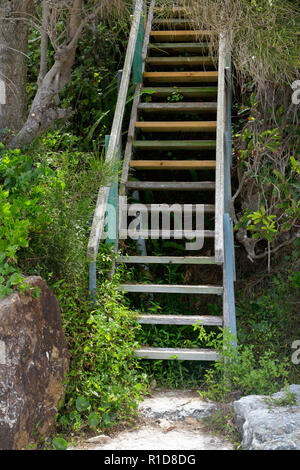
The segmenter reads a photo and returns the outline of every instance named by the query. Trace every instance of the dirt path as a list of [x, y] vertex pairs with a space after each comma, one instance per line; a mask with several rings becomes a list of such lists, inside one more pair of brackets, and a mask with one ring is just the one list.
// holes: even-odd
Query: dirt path
[[208, 403], [200, 399], [198, 393], [191, 391], [177, 391], [171, 391], [155, 392], [151, 398], [146, 398], [140, 406], [141, 421], [135, 429], [123, 431], [114, 437], [104, 436], [97, 436], [82, 443], [75, 448], [79, 450], [229, 450], [233, 449], [233, 445], [229, 441], [213, 435], [205, 429], [201, 419], [206, 418], [216, 410], [216, 406], [212, 403]]

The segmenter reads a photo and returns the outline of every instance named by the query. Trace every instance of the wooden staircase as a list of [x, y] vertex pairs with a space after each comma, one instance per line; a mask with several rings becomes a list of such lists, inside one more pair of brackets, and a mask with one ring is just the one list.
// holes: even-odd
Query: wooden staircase
[[[224, 139], [224, 97], [221, 89], [223, 76], [219, 77], [218, 58], [209, 56], [209, 42], [214, 34], [211, 30], [203, 31], [194, 30], [186, 18], [177, 18], [169, 20], [160, 18], [162, 10], [155, 10], [155, 1], [151, 1], [141, 54], [141, 80], [137, 85], [131, 113], [119, 192], [120, 213], [127, 218], [127, 211], [130, 206], [122, 207], [124, 197], [130, 198], [133, 191], [138, 192], [147, 209], [163, 213], [167, 208], [163, 204], [165, 199], [170, 204], [176, 204], [180, 194], [180, 207], [187, 203], [191, 214], [195, 214], [197, 204], [202, 204], [204, 212], [215, 226], [214, 230], [204, 228], [201, 233], [206, 240], [213, 240], [214, 255], [207, 256], [204, 249], [194, 253], [188, 250], [184, 256], [154, 256], [146, 252], [129, 256], [125, 253], [117, 258], [117, 263], [141, 266], [177, 264], [185, 265], [214, 266], [219, 266], [224, 278], [219, 284], [189, 285], [143, 284], [139, 283], [121, 284], [118, 288], [127, 293], [142, 293], [147, 295], [164, 294], [210, 295], [223, 297], [223, 316], [199, 315], [194, 312], [179, 315], [165, 314], [140, 314], [139, 319], [140, 324], [163, 325], [194, 325], [199, 323], [211, 327], [230, 327], [235, 334], [234, 298], [229, 266], [233, 263], [233, 238], [223, 240], [223, 218], [226, 208], [224, 202], [224, 183], [220, 184], [220, 169], [223, 165], [218, 160], [218, 152], [223, 152], [221, 134]], [[204, 349], [166, 348], [144, 347], [136, 351], [137, 357], [149, 359], [173, 359], [205, 361], [213, 361], [219, 359], [216, 351]], [[155, 239], [163, 238], [168, 235], [175, 238], [182, 236], [181, 232], [175, 228], [166, 234], [163, 228], [155, 231]], [[152, 191], [157, 197], [157, 204], [146, 204], [143, 196], [145, 191]], [[137, 233], [146, 248], [148, 233], [142, 229]], [[227, 244], [231, 248], [225, 256], [221, 248]], [[192, 179], [191, 170], [197, 175], [198, 181]], [[184, 236], [196, 235], [194, 230]], [[233, 231], [230, 224], [229, 235]]]

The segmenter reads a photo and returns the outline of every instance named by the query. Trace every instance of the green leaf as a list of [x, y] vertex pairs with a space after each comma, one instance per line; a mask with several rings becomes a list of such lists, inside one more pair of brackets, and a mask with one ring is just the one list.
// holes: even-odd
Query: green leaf
[[53, 446], [55, 450], [66, 450], [68, 445], [66, 440], [62, 438], [54, 438], [52, 441]]
[[91, 412], [88, 417], [88, 423], [90, 427], [97, 427], [100, 421], [100, 419], [98, 413], [95, 412]]
[[83, 397], [78, 397], [76, 400], [76, 408], [79, 412], [86, 411], [89, 407], [89, 402]]

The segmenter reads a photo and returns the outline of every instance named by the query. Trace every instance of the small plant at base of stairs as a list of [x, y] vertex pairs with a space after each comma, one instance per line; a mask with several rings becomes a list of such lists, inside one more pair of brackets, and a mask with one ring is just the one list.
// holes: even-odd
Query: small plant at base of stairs
[[224, 330], [220, 328], [220, 332], [216, 335], [207, 335], [203, 327], [199, 326], [200, 330], [199, 334], [202, 339], [207, 338], [207, 346], [215, 348], [221, 356], [221, 360], [214, 363], [212, 368], [207, 371], [205, 375], [205, 390], [199, 392], [202, 397], [213, 400], [227, 401], [249, 394], [271, 394], [277, 392], [284, 384], [288, 376], [288, 361], [280, 361], [273, 351], [267, 350], [258, 357], [255, 354], [253, 345], [238, 345], [236, 350], [233, 345], [236, 339], [228, 329]]

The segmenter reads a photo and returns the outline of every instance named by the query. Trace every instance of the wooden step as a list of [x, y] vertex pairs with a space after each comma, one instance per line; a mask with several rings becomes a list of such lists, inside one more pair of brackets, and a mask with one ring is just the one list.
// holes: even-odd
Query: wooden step
[[210, 49], [208, 43], [202, 43], [198, 42], [192, 43], [161, 43], [157, 42], [155, 43], [151, 43], [148, 45], [148, 49], [152, 52], [159, 51], [163, 52], [164, 50], [165, 52], [180, 53], [184, 52], [193, 53], [206, 52]]
[[203, 56], [199, 57], [200, 56], [193, 56], [191, 57], [148, 57], [146, 60], [146, 64], [154, 66], [198, 66], [213, 65], [217, 64], [217, 59], [215, 58]]
[[206, 182], [164, 182], [158, 181], [160, 182], [154, 181], [155, 182], [149, 181], [128, 181], [126, 184], [127, 189], [140, 190], [165, 191], [192, 191], [211, 190], [215, 190], [215, 182], [210, 181]]
[[203, 132], [216, 132], [217, 125], [217, 121], [173, 121], [169, 122], [165, 121], [155, 122], [146, 121], [148, 122], [141, 121], [135, 123], [135, 128], [140, 130], [144, 132]]
[[191, 265], [198, 264], [205, 264], [203, 265], [211, 264], [215, 264], [215, 257], [206, 257], [202, 256], [202, 257], [193, 256], [179, 257], [157, 256], [121, 256], [117, 258], [117, 263], [140, 264], [188, 264], [186, 265], [193, 264]]
[[152, 30], [150, 33], [150, 38], [155, 41], [164, 42], [176, 42], [195, 41], [201, 38], [205, 40], [210, 39], [213, 34], [213, 32], [209, 30], [177, 30], [155, 31]]
[[215, 113], [217, 110], [217, 102], [192, 102], [162, 103], [158, 103], [152, 102], [150, 103], [141, 103], [138, 105], [138, 109], [146, 113], [161, 113], [166, 112], [177, 113], [202, 113], [200, 112]]
[[216, 150], [216, 140], [180, 140], [176, 141], [172, 140], [136, 140], [132, 142], [135, 149], [148, 150], [210, 150]]
[[130, 160], [130, 167], [139, 170], [197, 170], [216, 169], [216, 161], [212, 160], [211, 161], [187, 160]]
[[174, 285], [152, 284], [121, 284], [117, 287], [120, 291], [142, 293], [167, 293], [190, 294], [200, 294], [223, 295], [223, 287], [219, 286], [205, 285]]
[[152, 25], [165, 26], [183, 27], [187, 26], [187, 29], [192, 26], [195, 22], [194, 21], [190, 19], [174, 18], [156, 18], [152, 20]]
[[136, 230], [130, 234], [131, 238], [133, 233], [137, 238], [146, 239], [167, 239], [186, 240], [190, 240], [194, 238], [214, 238], [215, 234], [214, 230], [178, 230], [150, 229], [144, 230]]
[[207, 326], [223, 326], [223, 320], [222, 316], [201, 316], [179, 315], [148, 315], [143, 314], [139, 315], [137, 319], [139, 323], [144, 324], [151, 324], [174, 325], [188, 325], [192, 326], [200, 323]]
[[135, 353], [136, 356], [142, 359], [162, 359], [169, 360], [173, 359], [182, 360], [209, 361], [215, 361], [221, 359], [220, 355], [214, 350], [210, 349], [195, 349], [164, 348], [142, 347], [144, 348], [137, 349]]
[[[187, 213], [189, 212], [196, 213], [196, 209], [202, 208], [200, 209], [204, 211], [204, 213], [214, 213], [215, 211], [215, 205], [213, 204], [198, 204], [196, 208], [196, 204], [184, 204], [186, 205], [174, 203], [171, 206], [175, 210], [175, 206], [179, 208], [181, 212], [185, 211]], [[144, 204], [144, 205], [147, 209], [149, 212], [153, 212], [168, 213], [170, 210], [170, 205], [169, 204], [165, 204], [161, 203], [163, 204]]]
[[195, 71], [182, 71], [180, 72], [144, 72], [143, 75], [145, 81], [165, 83], [178, 83], [191, 82], [189, 83], [196, 82], [218, 82], [218, 72], [214, 71], [201, 71], [203, 72]]
[[166, 15], [167, 13], [171, 13], [171, 11], [174, 15], [177, 14], [184, 15], [187, 11], [187, 5], [183, 6], [174, 6], [167, 3], [166, 5], [162, 6], [155, 6], [154, 11], [156, 13], [162, 13]]
[[151, 95], [164, 98], [171, 96], [175, 92], [181, 94], [185, 98], [200, 98], [215, 97], [217, 96], [218, 88], [213, 86], [214, 87], [143, 87], [141, 90], [141, 94], [144, 94], [148, 96]]

